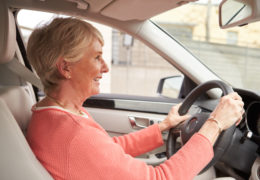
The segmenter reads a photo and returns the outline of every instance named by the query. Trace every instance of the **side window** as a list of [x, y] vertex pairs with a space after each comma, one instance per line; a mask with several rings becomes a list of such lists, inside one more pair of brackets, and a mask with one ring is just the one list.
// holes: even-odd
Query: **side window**
[[[103, 48], [103, 56], [110, 69], [109, 73], [103, 75], [100, 89], [102, 93], [111, 93], [132, 95], [151, 96], [158, 96], [157, 90], [160, 80], [166, 77], [175, 76], [179, 76], [182, 74], [170, 64], [151, 49], [138, 40], [127, 34], [106, 26], [99, 24], [90, 22], [101, 32], [104, 38], [105, 44]], [[26, 46], [26, 44], [33, 29], [46, 23], [55, 17], [62, 16], [54, 14], [35, 11], [22, 10], [18, 13], [17, 20]], [[177, 97], [179, 92], [175, 90], [170, 96], [174, 98]]]

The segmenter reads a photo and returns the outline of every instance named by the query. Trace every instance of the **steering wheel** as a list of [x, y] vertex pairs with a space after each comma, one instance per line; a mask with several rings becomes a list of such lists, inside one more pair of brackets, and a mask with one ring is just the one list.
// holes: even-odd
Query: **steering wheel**
[[[190, 138], [193, 134], [199, 131], [202, 126], [209, 117], [210, 113], [200, 113], [195, 114], [190, 118], [176, 127], [170, 129], [167, 141], [166, 148], [166, 152], [167, 158], [170, 158], [173, 154], [177, 152], [178, 148], [177, 139], [181, 138], [180, 139], [182, 147]], [[233, 92], [232, 88], [221, 81], [216, 80], [212, 80], [202, 84], [198, 86], [187, 95], [179, 109], [179, 114], [182, 115], [186, 114], [192, 105], [197, 99], [201, 95], [211, 89], [215, 88], [219, 88], [223, 91], [223, 96]], [[229, 128], [221, 133], [216, 142], [214, 146], [214, 156], [210, 163], [200, 172], [203, 172], [213, 165], [221, 158], [231, 141], [233, 135], [236, 128], [235, 124]]]

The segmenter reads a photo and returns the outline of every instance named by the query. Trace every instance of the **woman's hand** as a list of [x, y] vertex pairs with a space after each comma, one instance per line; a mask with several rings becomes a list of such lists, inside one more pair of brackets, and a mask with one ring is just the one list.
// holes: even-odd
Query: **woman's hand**
[[173, 127], [174, 127], [180, 123], [186, 120], [190, 117], [190, 115], [186, 115], [180, 116], [178, 112], [179, 108], [182, 105], [180, 104], [177, 105], [172, 107], [168, 114], [168, 115], [165, 119], [165, 120], [160, 123], [159, 122], [159, 127], [161, 131], [161, 132], [167, 130], [168, 130]]
[[215, 119], [218, 123], [221, 129], [224, 130], [228, 129], [230, 127], [234, 124], [238, 125], [242, 119], [242, 115], [244, 114], [244, 110], [243, 108], [244, 104], [241, 97], [235, 92], [233, 92], [221, 98], [221, 99], [218, 105], [213, 112], [212, 112], [210, 117]]
[[242, 119], [242, 115], [244, 114], [244, 110], [243, 108], [244, 104], [241, 97], [235, 92], [233, 92], [221, 98], [220, 102], [219, 103], [215, 109], [211, 114], [210, 118], [206, 121], [202, 127], [199, 132], [200, 133], [209, 139], [209, 140], [212, 144], [212, 146], [215, 142], [221, 131], [228, 129], [230, 127], [235, 124], [238, 125]]

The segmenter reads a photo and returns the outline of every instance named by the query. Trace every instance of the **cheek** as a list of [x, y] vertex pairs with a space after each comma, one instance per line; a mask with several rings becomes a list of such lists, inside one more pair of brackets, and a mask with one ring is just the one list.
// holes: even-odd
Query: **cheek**
[[85, 84], [87, 86], [94, 82], [94, 78], [96, 78], [100, 73], [100, 66], [98, 64], [86, 63], [81, 63], [83, 64], [78, 64], [77, 67], [74, 68], [74, 72], [77, 77], [77, 79], [78, 83], [83, 84]]
[[92, 79], [92, 80], [97, 77], [97, 76], [99, 73], [99, 71], [93, 70], [93, 69], [87, 73], [88, 78], [87, 76], [87, 78]]
[[83, 66], [79, 67], [78, 72], [79, 76], [84, 79], [85, 78], [90, 78], [94, 76], [95, 76], [96, 72], [97, 72], [96, 68], [90, 65], [81, 65]]
[[93, 66], [88, 70], [90, 70], [89, 73], [90, 74], [95, 77], [100, 74], [100, 66], [99, 65], [95, 65]]
[[85, 74], [83, 74], [78, 78], [81, 78], [81, 83], [83, 83], [88, 87], [96, 86], [96, 81], [93, 80], [98, 76], [99, 72], [99, 71], [92, 69], [90, 70], [89, 68], [89, 71], [84, 71], [83, 73]]

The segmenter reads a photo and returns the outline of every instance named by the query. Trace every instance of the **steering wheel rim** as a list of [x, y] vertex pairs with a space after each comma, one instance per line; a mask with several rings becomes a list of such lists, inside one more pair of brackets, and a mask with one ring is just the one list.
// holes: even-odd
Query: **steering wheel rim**
[[[182, 115], [186, 114], [192, 105], [196, 101], [198, 97], [209, 90], [214, 88], [218, 88], [222, 90], [223, 94], [223, 96], [233, 92], [233, 89], [229, 86], [223, 82], [218, 80], [213, 80], [202, 84], [198, 86], [187, 95], [179, 109], [179, 114]], [[214, 146], [214, 156], [210, 163], [200, 172], [203, 172], [216, 163], [222, 156], [230, 143], [232, 139], [232, 137], [236, 128], [235, 124], [229, 128], [221, 133], [216, 142]], [[181, 141], [184, 145], [194, 133], [198, 131], [200, 128], [205, 122], [207, 118], [202, 120], [203, 119], [196, 119], [195, 121], [193, 116], [192, 118], [191, 118], [187, 120], [178, 127], [177, 133], [180, 133]], [[175, 137], [176, 133], [174, 132], [176, 128], [171, 128], [167, 139], [166, 148], [166, 152], [167, 158], [170, 158], [173, 154], [177, 152], [176, 145], [176, 141], [177, 137]], [[191, 134], [187, 134], [187, 128], [189, 132], [190, 131]], [[192, 125], [192, 128], [188, 127]], [[199, 115], [198, 113], [197, 116]], [[197, 123], [192, 123], [195, 122]]]

